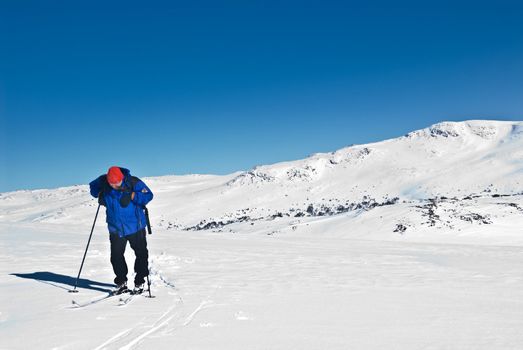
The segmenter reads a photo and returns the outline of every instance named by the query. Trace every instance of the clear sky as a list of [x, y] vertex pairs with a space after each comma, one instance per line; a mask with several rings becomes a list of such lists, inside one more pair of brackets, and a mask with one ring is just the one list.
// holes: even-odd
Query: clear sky
[[223, 174], [275, 162], [303, 158], [312, 153], [333, 151], [350, 144], [371, 142], [391, 138], [445, 120], [488, 119], [523, 120], [523, 6], [521, 1], [289, 1], [44, 1], [4, 0], [0, 4], [0, 192], [22, 189], [47, 188], [87, 183], [113, 165], [127, 166], [137, 176], [197, 173]]

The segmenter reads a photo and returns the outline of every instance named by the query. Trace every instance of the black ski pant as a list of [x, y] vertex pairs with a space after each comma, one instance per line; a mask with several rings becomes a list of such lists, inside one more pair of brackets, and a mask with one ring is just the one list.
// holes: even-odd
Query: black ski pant
[[134, 281], [135, 284], [141, 284], [145, 282], [145, 277], [149, 275], [148, 266], [148, 254], [146, 236], [146, 231], [143, 229], [131, 235], [120, 237], [116, 234], [110, 234], [111, 250], [111, 263], [116, 277], [114, 281], [117, 285], [127, 281], [128, 268], [125, 259], [124, 255], [127, 243], [128, 240], [131, 247], [134, 251], [136, 257], [135, 259], [134, 270], [136, 274]]

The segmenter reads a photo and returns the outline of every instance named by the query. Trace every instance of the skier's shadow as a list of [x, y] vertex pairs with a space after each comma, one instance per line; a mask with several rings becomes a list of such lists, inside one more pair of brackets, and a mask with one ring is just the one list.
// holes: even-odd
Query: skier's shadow
[[[50, 272], [35, 272], [31, 273], [14, 273], [10, 274], [21, 278], [32, 279], [42, 283], [45, 283], [62, 289], [69, 290], [75, 286], [76, 278], [70, 276], [57, 274]], [[114, 284], [111, 284], [94, 281], [87, 279], [79, 278], [77, 287], [87, 289], [99, 291], [104, 292], [110, 292], [114, 286]], [[68, 285], [72, 287], [70, 288], [65, 287], [61, 285]]]

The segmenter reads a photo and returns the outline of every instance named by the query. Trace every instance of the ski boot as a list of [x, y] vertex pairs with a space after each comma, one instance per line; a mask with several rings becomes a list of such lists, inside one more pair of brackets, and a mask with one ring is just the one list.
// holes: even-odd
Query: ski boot
[[117, 284], [116, 288], [114, 289], [113, 294], [117, 295], [128, 292], [129, 291], [126, 282], [124, 282], [120, 284]]
[[143, 293], [144, 289], [145, 282], [140, 284], [136, 284], [131, 293], [134, 294], [139, 294]]

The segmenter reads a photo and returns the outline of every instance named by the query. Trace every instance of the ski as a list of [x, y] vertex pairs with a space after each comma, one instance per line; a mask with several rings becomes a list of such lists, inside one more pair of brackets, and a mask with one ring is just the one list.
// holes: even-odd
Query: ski
[[154, 296], [150, 297], [144, 293], [150, 291], [146, 290], [142, 289], [142, 290], [135, 291], [133, 290], [129, 290], [129, 294], [125, 296], [121, 296], [119, 299], [119, 303], [118, 306], [124, 306], [128, 304], [132, 301], [135, 296], [142, 296], [146, 298], [154, 298]]
[[150, 297], [145, 295], [144, 296], [144, 292], [148, 292], [148, 290], [143, 290], [136, 292], [126, 288], [123, 292], [112, 291], [101, 297], [96, 298], [89, 301], [83, 302], [78, 302], [72, 299], [72, 308], [82, 308], [102, 302], [116, 296], [119, 296], [118, 302], [118, 306], [124, 306], [131, 302], [134, 296], [142, 295], [145, 297]]
[[125, 296], [126, 297], [122, 296], [119, 298], [119, 302], [118, 306], [124, 306], [128, 304], [133, 298], [133, 297], [138, 294], [135, 294], [131, 292], [130, 294]]
[[96, 298], [86, 302], [80, 303], [73, 300], [72, 301], [73, 308], [82, 308], [102, 302], [115, 296], [120, 296], [124, 294], [129, 292], [130, 291], [125, 291], [120, 293], [114, 292], [116, 291], [112, 291], [101, 297], [97, 298]]

